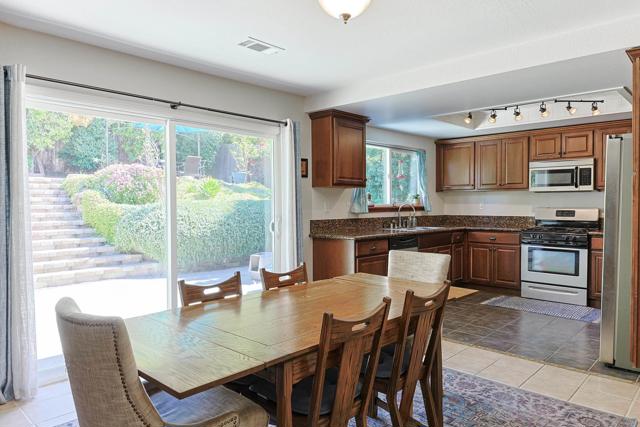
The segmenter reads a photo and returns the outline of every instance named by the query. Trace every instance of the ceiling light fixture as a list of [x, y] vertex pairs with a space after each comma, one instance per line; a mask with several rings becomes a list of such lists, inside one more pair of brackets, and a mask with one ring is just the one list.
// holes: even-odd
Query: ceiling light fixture
[[371, 0], [319, 0], [319, 3], [326, 13], [335, 18], [342, 20], [345, 25], [350, 20], [360, 15], [369, 7]]
[[591, 107], [592, 115], [595, 116], [600, 115], [601, 111], [600, 111], [598, 106], [598, 102], [593, 102]]
[[495, 110], [491, 110], [491, 113], [489, 117], [488, 122], [494, 124], [492, 123], [496, 123], [497, 119], [497, 114]]
[[573, 107], [571, 104], [571, 102], [568, 102], [566, 108], [567, 112], [571, 115], [574, 115], [577, 111], [576, 107]]
[[545, 102], [544, 101], [540, 104], [540, 108], [539, 109], [541, 117], [544, 118], [548, 117], [550, 113], [547, 107]]
[[471, 124], [473, 120], [473, 117], [471, 112], [469, 112], [467, 116], [464, 118], [464, 122], [467, 124]]
[[519, 106], [516, 106], [514, 110], [514, 119], [517, 121], [521, 121], [523, 117], [521, 112]]

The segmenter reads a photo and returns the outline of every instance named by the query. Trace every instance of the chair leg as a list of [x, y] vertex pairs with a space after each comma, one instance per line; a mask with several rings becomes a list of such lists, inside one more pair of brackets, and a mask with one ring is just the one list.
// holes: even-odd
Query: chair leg
[[367, 427], [368, 424], [366, 416], [356, 416], [356, 427]]
[[442, 427], [439, 422], [436, 410], [435, 401], [434, 402], [432, 391], [426, 378], [422, 378], [420, 382], [423, 398], [423, 400], [429, 426], [438, 427]]
[[379, 400], [377, 392], [374, 392], [368, 410], [368, 416], [375, 419], [378, 417], [378, 400]]
[[397, 396], [388, 393], [387, 398], [388, 412], [389, 412], [393, 427], [403, 427], [397, 401]]

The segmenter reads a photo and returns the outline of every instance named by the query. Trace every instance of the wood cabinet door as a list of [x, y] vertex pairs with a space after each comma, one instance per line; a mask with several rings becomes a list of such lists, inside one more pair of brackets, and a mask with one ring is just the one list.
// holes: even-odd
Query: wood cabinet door
[[593, 140], [593, 133], [592, 129], [587, 131], [580, 131], [564, 133], [562, 135], [562, 158], [572, 158], [591, 157], [594, 155]]
[[603, 260], [604, 256], [602, 251], [591, 251], [590, 256], [590, 264], [589, 269], [590, 273], [589, 277], [588, 298], [590, 301], [590, 306], [600, 307], [602, 289], [603, 275]]
[[492, 246], [487, 244], [480, 244], [474, 243], [469, 245], [469, 280], [474, 283], [487, 285], [491, 284], [492, 278]]
[[630, 126], [623, 126], [621, 127], [616, 127], [600, 129], [596, 129], [594, 132], [594, 150], [595, 172], [595, 188], [599, 190], [604, 190], [605, 186], [606, 146], [606, 141], [610, 135], [621, 135], [633, 132]]
[[356, 272], [359, 272], [385, 276], [387, 275], [388, 260], [388, 256], [386, 255], [381, 255], [362, 257], [356, 259]]
[[477, 142], [475, 148], [476, 163], [475, 166], [476, 171], [475, 188], [484, 190], [491, 189], [496, 189], [500, 186], [501, 176], [500, 178], [501, 162], [501, 140], [494, 140], [492, 141], [485, 141]]
[[529, 137], [521, 137], [502, 140], [501, 147], [501, 156], [500, 187], [507, 189], [527, 189], [529, 180], [528, 176], [529, 172], [528, 164], [529, 164]]
[[503, 246], [499, 245], [492, 248], [493, 254], [492, 258], [493, 274], [493, 285], [507, 288], [520, 289], [520, 246]]
[[351, 187], [366, 187], [365, 131], [365, 124], [361, 122], [339, 118], [335, 118], [334, 125], [333, 170], [333, 185], [347, 185]]
[[440, 160], [438, 165], [440, 169], [439, 180], [441, 190], [453, 190], [474, 189], [475, 183], [475, 145], [472, 141], [468, 143], [448, 144], [439, 145]]
[[451, 280], [453, 283], [463, 281], [464, 277], [464, 243], [453, 244], [452, 247]]
[[561, 157], [562, 139], [562, 134], [547, 134], [545, 135], [535, 135], [531, 136], [529, 157], [531, 161], [538, 161], [543, 160], [558, 159]]

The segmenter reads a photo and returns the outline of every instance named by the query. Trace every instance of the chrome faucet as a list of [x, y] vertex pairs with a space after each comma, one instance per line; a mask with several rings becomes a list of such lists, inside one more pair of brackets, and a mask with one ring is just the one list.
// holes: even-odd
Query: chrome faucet
[[416, 211], [414, 206], [410, 203], [404, 203], [399, 206], [397, 215], [398, 221], [398, 225], [401, 229], [402, 227], [402, 221], [401, 212], [403, 207], [407, 205], [411, 207], [413, 211], [412, 215], [410, 217], [407, 221], [406, 224], [406, 228], [412, 228], [416, 227]]

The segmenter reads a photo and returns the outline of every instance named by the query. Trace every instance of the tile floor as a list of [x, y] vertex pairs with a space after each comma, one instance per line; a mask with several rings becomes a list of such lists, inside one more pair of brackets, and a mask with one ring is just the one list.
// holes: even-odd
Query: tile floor
[[599, 325], [556, 317], [491, 306], [480, 304], [497, 294], [482, 292], [452, 303], [447, 306], [444, 323], [444, 335], [447, 339], [475, 346], [508, 353], [548, 364], [601, 374], [631, 381], [638, 381], [640, 376], [636, 373], [607, 367], [597, 361], [599, 352]]
[[[559, 367], [506, 354], [445, 340], [443, 344], [443, 357], [445, 366], [509, 385], [603, 411], [640, 419], [640, 385], [633, 382], [602, 376], [592, 373]], [[74, 419], [75, 415], [71, 394], [68, 382], [62, 382], [41, 388], [37, 397], [33, 401], [19, 403], [13, 402], [0, 407], [0, 427], [52, 427]]]

